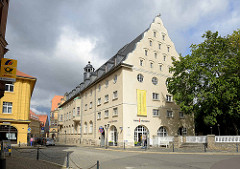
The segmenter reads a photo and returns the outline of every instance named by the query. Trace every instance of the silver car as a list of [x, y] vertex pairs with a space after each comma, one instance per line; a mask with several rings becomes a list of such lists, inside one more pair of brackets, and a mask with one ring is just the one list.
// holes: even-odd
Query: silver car
[[46, 145], [47, 146], [55, 146], [55, 143], [53, 139], [49, 138], [47, 138]]

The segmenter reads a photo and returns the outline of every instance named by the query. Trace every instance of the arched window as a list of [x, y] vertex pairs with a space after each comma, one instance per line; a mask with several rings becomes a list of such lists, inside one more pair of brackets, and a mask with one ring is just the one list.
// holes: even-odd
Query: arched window
[[160, 127], [157, 132], [157, 135], [160, 137], [164, 137], [168, 136], [168, 135], [167, 131], [165, 127]]
[[147, 139], [148, 132], [149, 133], [147, 128], [143, 126], [140, 125], [136, 127], [134, 131], [134, 142], [138, 143], [139, 145], [143, 145], [144, 138], [145, 139]]
[[91, 120], [89, 123], [89, 133], [92, 133], [93, 131], [93, 124]]
[[87, 133], [87, 122], [85, 122], [84, 125], [84, 133]]

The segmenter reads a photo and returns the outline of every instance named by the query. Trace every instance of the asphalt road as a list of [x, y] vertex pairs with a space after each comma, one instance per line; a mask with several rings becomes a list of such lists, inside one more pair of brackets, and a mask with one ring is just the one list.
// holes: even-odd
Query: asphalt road
[[[70, 162], [70, 166], [75, 169], [80, 168], [87, 169], [95, 165], [98, 159], [100, 163], [100, 169], [240, 169], [240, 153], [238, 155], [219, 153], [214, 154], [210, 153], [178, 153], [141, 151], [131, 151], [131, 152], [122, 150], [116, 151], [112, 150], [98, 149], [91, 147], [70, 147], [56, 146], [54, 147], [48, 147], [44, 149], [40, 149], [40, 159], [44, 160], [48, 160], [62, 165], [66, 165], [66, 155], [69, 151]], [[29, 158], [36, 158], [36, 152], [32, 152], [30, 153], [25, 153], [25, 156]], [[30, 150], [23, 150], [26, 151], [32, 151]], [[96, 169], [96, 166], [92, 168]], [[17, 155], [17, 153], [14, 154]]]

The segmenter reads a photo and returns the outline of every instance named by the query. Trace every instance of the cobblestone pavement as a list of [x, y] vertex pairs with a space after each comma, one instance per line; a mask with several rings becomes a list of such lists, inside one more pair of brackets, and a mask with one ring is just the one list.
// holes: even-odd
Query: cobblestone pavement
[[42, 161], [41, 160], [37, 161], [37, 160], [32, 158], [16, 157], [6, 157], [6, 169], [62, 169], [62, 167], [56, 165], [48, 162]]
[[[239, 161], [234, 158], [236, 157], [240, 159], [240, 153], [235, 151], [229, 152], [211, 152], [201, 147], [192, 149], [177, 149], [169, 148], [162, 147], [146, 149], [140, 147], [126, 148], [124, 151], [123, 147], [108, 147], [107, 149], [104, 147], [84, 146], [56, 145], [58, 146], [46, 147], [42, 147], [39, 151], [39, 157], [40, 161], [36, 161], [37, 153], [37, 149], [30, 147], [13, 149], [12, 157], [7, 157], [7, 169], [17, 168], [22, 169], [27, 169], [34, 168], [32, 169], [45, 168], [61, 168], [60, 166], [66, 166], [66, 160], [67, 152], [69, 155], [69, 164], [73, 169], [77, 169], [81, 168], [86, 169], [91, 168], [96, 169], [96, 162], [99, 161], [101, 169], [128, 169], [129, 167], [133, 169], [155, 169], [159, 168], [164, 169], [177, 169], [175, 168], [184, 169], [190, 168], [193, 169], [217, 169], [221, 165], [221, 161], [228, 160], [232, 163]], [[49, 161], [47, 163], [40, 160]], [[52, 164], [59, 164], [59, 166]], [[229, 166], [228, 169], [232, 169]], [[212, 166], [216, 168], [211, 168]]]

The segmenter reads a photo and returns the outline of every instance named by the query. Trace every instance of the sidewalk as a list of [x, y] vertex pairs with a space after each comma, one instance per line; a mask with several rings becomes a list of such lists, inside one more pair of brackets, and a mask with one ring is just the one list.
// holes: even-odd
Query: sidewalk
[[19, 157], [15, 157], [9, 156], [11, 157], [6, 157], [6, 169], [64, 169], [64, 167], [59, 166], [50, 162], [47, 162], [40, 160], [33, 159], [29, 158]]

